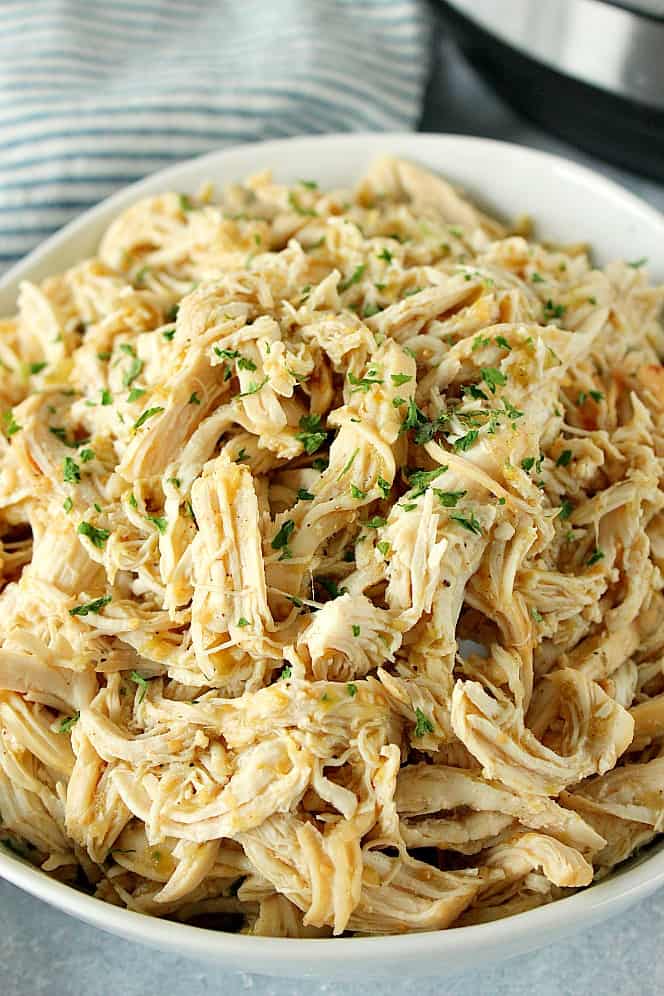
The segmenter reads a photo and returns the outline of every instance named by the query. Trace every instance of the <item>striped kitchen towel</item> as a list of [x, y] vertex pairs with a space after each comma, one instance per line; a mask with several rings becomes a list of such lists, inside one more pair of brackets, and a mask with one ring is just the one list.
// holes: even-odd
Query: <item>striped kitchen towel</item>
[[78, 213], [122, 186], [166, 165], [233, 143], [326, 131], [411, 129], [417, 125], [427, 70], [430, 30], [425, 0], [1, 0], [0, 55], [0, 267], [6, 267]]

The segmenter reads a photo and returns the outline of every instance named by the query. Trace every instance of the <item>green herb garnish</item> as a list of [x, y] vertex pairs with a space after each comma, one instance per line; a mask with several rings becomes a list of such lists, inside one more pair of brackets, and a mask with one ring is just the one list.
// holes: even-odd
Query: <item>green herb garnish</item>
[[427, 734], [431, 734], [434, 732], [434, 728], [433, 724], [419, 707], [415, 708], [416, 724], [414, 732], [414, 736], [419, 738]]
[[144, 411], [136, 420], [132, 428], [132, 431], [136, 431], [144, 425], [151, 418], [161, 413], [165, 410], [163, 406], [155, 406]]
[[455, 514], [450, 516], [450, 519], [459, 523], [462, 527], [475, 534], [481, 535], [482, 531], [481, 524], [471, 511], [469, 519], [460, 514]]
[[107, 595], [77, 606], [69, 610], [69, 614], [72, 616], [86, 616], [89, 614], [98, 614], [104, 606], [111, 602], [112, 598], [110, 595]]
[[286, 520], [272, 539], [271, 544], [272, 549], [279, 550], [286, 548], [290, 538], [295, 528], [295, 522], [292, 520]]
[[66, 456], [63, 461], [63, 481], [66, 483], [75, 484], [79, 483], [81, 478], [80, 469], [77, 463], [70, 457]]

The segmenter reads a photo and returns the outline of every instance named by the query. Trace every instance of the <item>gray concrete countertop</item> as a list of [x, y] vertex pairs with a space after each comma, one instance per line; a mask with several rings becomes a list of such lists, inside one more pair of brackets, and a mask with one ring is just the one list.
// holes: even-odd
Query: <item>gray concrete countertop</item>
[[[441, 979], [345, 984], [266, 979], [248, 974], [233, 975], [172, 955], [160, 954], [104, 934], [77, 922], [0, 881], [0, 996], [153, 996], [213, 996], [219, 992], [227, 996], [447, 996], [584, 996], [591, 992], [600, 996], [652, 996], [664, 992], [664, 958], [657, 956], [658, 939], [664, 936], [664, 889], [623, 917], [579, 934], [575, 938], [492, 968]], [[539, 147], [585, 163], [615, 178], [664, 211], [664, 187], [597, 161], [524, 121], [493, 95], [448, 43], [444, 43], [428, 93], [422, 124], [424, 130], [482, 135]]]

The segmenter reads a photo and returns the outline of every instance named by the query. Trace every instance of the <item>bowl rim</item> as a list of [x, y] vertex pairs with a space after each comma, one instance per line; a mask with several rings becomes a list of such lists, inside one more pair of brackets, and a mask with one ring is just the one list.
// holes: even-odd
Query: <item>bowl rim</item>
[[[0, 847], [0, 877], [66, 913], [102, 929], [156, 947], [169, 947], [203, 959], [244, 965], [258, 971], [262, 960], [285, 975], [303, 971], [332, 970], [339, 959], [351, 967], [379, 959], [391, 962], [469, 955], [476, 951], [484, 959], [489, 952], [495, 957], [537, 946], [605, 918], [652, 892], [664, 882], [664, 847], [575, 894], [519, 914], [486, 923], [427, 932], [366, 937], [312, 938], [299, 939], [252, 936], [213, 930], [146, 915], [106, 903], [53, 878]], [[664, 245], [664, 215], [613, 180], [567, 158], [514, 143], [466, 135], [392, 132], [354, 132], [288, 138], [230, 146], [169, 166], [115, 192], [64, 226], [5, 272], [0, 280], [0, 294], [11, 293], [48, 255], [145, 194], [167, 189], [189, 170], [203, 172], [209, 164], [222, 165], [253, 154], [265, 161], [287, 148], [295, 154], [313, 146], [324, 152], [326, 147], [372, 145], [376, 155], [386, 146], [403, 142], [407, 154], [417, 146], [448, 151], [458, 142], [480, 156], [495, 150], [554, 169], [579, 185], [594, 188], [660, 234]]]

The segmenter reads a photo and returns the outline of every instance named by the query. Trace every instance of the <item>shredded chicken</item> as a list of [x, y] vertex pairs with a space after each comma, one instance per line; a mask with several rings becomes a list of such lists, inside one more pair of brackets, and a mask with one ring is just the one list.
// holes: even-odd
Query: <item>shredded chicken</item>
[[5, 411], [0, 449], [0, 817], [3, 843], [47, 872], [128, 909], [262, 935], [305, 937], [428, 930], [478, 923], [530, 909], [589, 884], [664, 830], [664, 332], [659, 321], [664, 289], [649, 286], [642, 261], [596, 269], [587, 253], [529, 241], [481, 213], [447, 182], [410, 164], [383, 157], [353, 191], [321, 192], [313, 182], [280, 187], [264, 172], [213, 196], [160, 195], [135, 204], [109, 227], [94, 258], [19, 292], [17, 316], [1, 323], [0, 381]]

